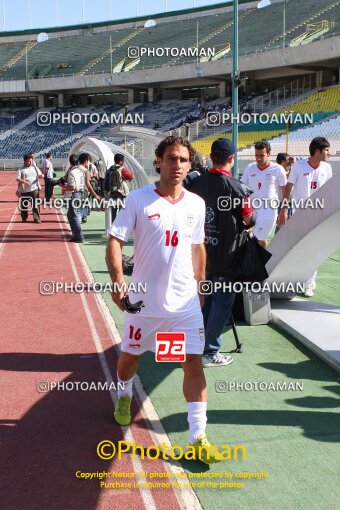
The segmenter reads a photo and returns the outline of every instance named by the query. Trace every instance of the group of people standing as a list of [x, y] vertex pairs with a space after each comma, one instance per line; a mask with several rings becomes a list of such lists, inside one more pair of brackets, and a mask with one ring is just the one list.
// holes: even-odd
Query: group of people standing
[[[132, 174], [128, 169], [123, 168], [124, 160], [124, 156], [120, 154], [115, 154], [114, 159], [115, 163], [107, 170], [101, 159], [99, 159], [96, 165], [92, 163], [92, 158], [90, 154], [86, 153], [81, 153], [78, 157], [72, 153], [69, 159], [70, 166], [61, 185], [68, 200], [68, 210], [67, 215], [70, 225], [72, 233], [70, 242], [81, 243], [84, 241], [84, 235], [81, 227], [81, 223], [85, 223], [90, 212], [89, 204], [84, 205], [84, 199], [91, 197], [99, 203], [104, 198], [118, 198], [125, 199], [129, 192], [129, 188], [126, 181], [134, 179]], [[112, 189], [113, 175], [115, 185], [114, 189]], [[105, 208], [102, 203], [101, 208]]]
[[[155, 168], [160, 177], [156, 182], [130, 193], [125, 205], [112, 224], [109, 234], [106, 257], [109, 271], [116, 290], [112, 294], [112, 299], [125, 314], [125, 318], [117, 376], [120, 386], [114, 414], [115, 421], [122, 426], [130, 425], [132, 419], [131, 414], [132, 387], [139, 360], [145, 351], [156, 351], [156, 332], [185, 332], [186, 360], [181, 364], [184, 372], [183, 394], [187, 402], [190, 444], [200, 453], [200, 459], [207, 464], [220, 460], [215, 453], [206, 454], [202, 447], [211, 447], [205, 432], [206, 427], [207, 393], [203, 368], [229, 365], [233, 359], [220, 353], [221, 335], [231, 313], [235, 294], [225, 290], [221, 283], [234, 282], [245, 240], [244, 232], [252, 227], [261, 247], [266, 246], [268, 236], [276, 222], [282, 226], [287, 220], [287, 208], [284, 204], [278, 216], [277, 209], [268, 211], [262, 200], [280, 195], [288, 200], [293, 189], [295, 197], [308, 198], [332, 176], [330, 165], [326, 161], [329, 155], [329, 142], [321, 136], [312, 140], [309, 149], [311, 157], [290, 167], [293, 162], [287, 154], [280, 155], [281, 163], [287, 160], [286, 169], [279, 163], [270, 163], [270, 146], [268, 142], [255, 143], [255, 163], [249, 164], [240, 181], [231, 175], [236, 147], [226, 137], [213, 141], [210, 157], [213, 167], [186, 182], [187, 190], [183, 186], [195, 153], [189, 141], [180, 137], [168, 136], [156, 148]], [[131, 281], [136, 285], [143, 280], [147, 285], [147, 293], [131, 292], [131, 299], [139, 304], [138, 313], [125, 307], [124, 276], [122, 262], [122, 249], [132, 232], [134, 236], [134, 268]], [[211, 292], [206, 297], [197, 291], [198, 284], [203, 281], [211, 282]], [[218, 206], [220, 197], [230, 197], [235, 205], [227, 210]], [[260, 199], [260, 207], [253, 208], [254, 197]]]
[[[64, 178], [58, 181], [69, 200], [67, 216], [72, 230], [71, 242], [82, 243], [84, 238], [81, 227], [84, 216], [83, 200], [86, 192], [96, 199], [104, 195], [111, 198], [126, 197], [125, 206], [114, 217], [109, 233], [106, 258], [114, 288], [112, 299], [125, 314], [120, 356], [117, 368], [117, 378], [120, 383], [114, 417], [118, 425], [127, 426], [131, 421], [132, 386], [139, 360], [145, 351], [155, 351], [155, 336], [157, 332], [185, 332], [185, 361], [181, 363], [184, 374], [183, 392], [187, 403], [190, 442], [201, 456], [203, 462], [210, 463], [219, 461], [218, 454], [201, 448], [211, 446], [206, 436], [207, 391], [203, 367], [229, 366], [233, 359], [220, 353], [222, 333], [232, 311], [235, 293], [226, 290], [221, 283], [231, 283], [235, 281], [245, 240], [244, 232], [252, 228], [253, 234], [262, 248], [266, 248], [269, 235], [275, 225], [283, 226], [288, 218], [288, 204], [291, 194], [296, 201], [308, 198], [333, 176], [328, 160], [330, 143], [323, 137], [314, 138], [309, 145], [310, 158], [295, 162], [286, 154], [279, 154], [275, 163], [270, 161], [271, 148], [267, 140], [255, 143], [255, 162], [247, 166], [240, 180], [231, 177], [236, 147], [227, 138], [219, 138], [212, 143], [210, 157], [212, 168], [207, 168], [205, 159], [197, 156], [189, 141], [180, 137], [168, 136], [156, 148], [155, 167], [160, 180], [129, 193], [127, 182], [134, 177], [123, 165], [124, 157], [117, 153], [114, 158], [115, 164], [105, 172], [99, 161], [94, 166], [89, 154], [70, 155], [70, 166]], [[47, 155], [41, 172], [34, 162], [34, 155], [28, 153], [24, 158], [24, 167], [17, 172], [17, 181], [22, 188], [21, 193], [35, 199], [39, 194], [39, 179], [44, 178], [46, 199], [52, 198], [54, 182], [52, 155]], [[127, 306], [122, 259], [122, 247], [134, 233], [134, 265], [132, 281], [136, 290], [139, 282], [147, 283], [147, 293], [131, 292], [131, 297], [138, 306]], [[211, 282], [211, 292], [206, 297], [196, 290], [201, 281]], [[268, 199], [283, 198], [281, 210], [271, 207]], [[232, 199], [232, 206], [228, 209], [219, 207], [220, 197]], [[314, 295], [315, 274], [310, 277], [308, 296]], [[34, 222], [40, 222], [39, 211], [33, 208]], [[23, 221], [27, 221], [27, 211], [21, 211]], [[189, 170], [193, 162], [191, 175]]]
[[[70, 242], [81, 243], [85, 240], [81, 225], [86, 222], [90, 213], [89, 198], [95, 199], [103, 207], [102, 198], [108, 198], [125, 199], [129, 192], [127, 181], [133, 180], [133, 175], [128, 169], [123, 167], [125, 157], [121, 154], [114, 154], [114, 164], [108, 170], [100, 157], [94, 165], [90, 154], [84, 152], [78, 155], [73, 153], [69, 157], [69, 166], [64, 176], [57, 180], [52, 161], [53, 157], [52, 153], [47, 153], [40, 170], [35, 162], [33, 153], [24, 155], [24, 166], [17, 171], [18, 190], [17, 195], [23, 198], [29, 198], [33, 207], [26, 201], [20, 200], [20, 211], [23, 223], [27, 221], [29, 209], [32, 209], [34, 223], [41, 223], [39, 204], [37, 200], [41, 189], [39, 179], [44, 179], [45, 189], [45, 203], [49, 205], [53, 195], [54, 186], [59, 185], [67, 205], [67, 215], [72, 233]], [[112, 216], [114, 220], [118, 207]]]

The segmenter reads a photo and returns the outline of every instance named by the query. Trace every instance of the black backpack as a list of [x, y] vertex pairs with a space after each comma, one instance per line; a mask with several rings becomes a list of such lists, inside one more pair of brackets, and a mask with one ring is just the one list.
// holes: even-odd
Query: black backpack
[[121, 175], [119, 169], [120, 168], [116, 165], [112, 165], [107, 172], [107, 173], [105, 181], [105, 191], [108, 192], [116, 192], [121, 187], [122, 181]]

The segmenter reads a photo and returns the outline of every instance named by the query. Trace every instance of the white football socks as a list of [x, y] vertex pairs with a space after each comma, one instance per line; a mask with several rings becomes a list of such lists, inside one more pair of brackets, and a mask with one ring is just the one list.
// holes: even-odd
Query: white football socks
[[132, 387], [134, 376], [130, 379], [126, 381], [122, 381], [119, 377], [118, 372], [117, 373], [117, 379], [119, 384], [117, 386], [117, 394], [118, 398], [120, 398], [124, 396], [127, 396], [132, 397]]
[[205, 431], [207, 419], [206, 413], [207, 407], [207, 402], [188, 402], [187, 405], [188, 414], [189, 430], [189, 441], [191, 445], [198, 440], [198, 438], [205, 435]]

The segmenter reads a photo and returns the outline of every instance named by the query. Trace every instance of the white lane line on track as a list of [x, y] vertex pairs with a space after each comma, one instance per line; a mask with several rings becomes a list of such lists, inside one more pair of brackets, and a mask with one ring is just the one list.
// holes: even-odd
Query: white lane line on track
[[0, 189], [0, 192], [7, 188], [9, 186], [15, 181], [16, 181], [16, 177], [14, 178], [4, 186]]
[[2, 255], [6, 244], [5, 242], [11, 231], [14, 223], [14, 219], [18, 211], [18, 210], [17, 206], [14, 212], [8, 225], [4, 235], [3, 236], [0, 241], [0, 259]]
[[[18, 207], [16, 206], [15, 210], [11, 218], [4, 235], [3, 236], [0, 240], [0, 259], [2, 255], [6, 244], [5, 241], [9, 235], [13, 227], [15, 217], [18, 212]], [[0, 189], [0, 193], [2, 191], [10, 185], [17, 179], [15, 178], [6, 185]], [[5, 210], [10, 210], [8, 209], [1, 209], [0, 212], [2, 212]]]
[[[99, 359], [105, 378], [109, 385], [113, 382], [112, 376], [108, 366], [107, 360], [97, 331], [95, 325], [86, 297], [82, 292], [80, 295], [85, 313], [90, 329], [91, 333], [99, 358]], [[62, 228], [63, 226], [60, 220], [59, 214], [57, 213], [58, 220], [61, 230], [62, 235], [75, 279], [75, 281], [81, 281], [71, 252], [66, 240], [65, 234]], [[156, 510], [156, 505], [150, 490], [146, 488], [139, 488], [146, 510]], [[134, 459], [131, 457], [133, 468], [136, 474], [143, 471], [143, 467], [138, 457]], [[129, 427], [122, 427], [122, 430], [125, 440], [131, 443], [133, 441], [133, 437]], [[109, 393], [114, 404], [116, 400], [116, 395], [113, 389]]]
[[[158, 415], [149, 397], [145, 392], [139, 376], [136, 374], [134, 381], [135, 392], [134, 395], [139, 403], [141, 414], [148, 425], [148, 429], [155, 445], [164, 443], [170, 446], [172, 446], [169, 438], [165, 431]], [[111, 337], [112, 342], [117, 352], [120, 353], [119, 346], [121, 340], [120, 336], [107, 304], [101, 294], [95, 293], [98, 308], [106, 324]], [[192, 488], [181, 489], [175, 488], [174, 490], [178, 503], [182, 509], [199, 510], [203, 509], [198, 499], [196, 494]], [[171, 464], [163, 461], [163, 465], [166, 471], [174, 474], [181, 473], [181, 482], [188, 482], [191, 481], [183, 476], [185, 472], [179, 462], [173, 460]], [[88, 282], [94, 282], [93, 276], [79, 245], [75, 245]], [[123, 431], [129, 427], [122, 427]]]

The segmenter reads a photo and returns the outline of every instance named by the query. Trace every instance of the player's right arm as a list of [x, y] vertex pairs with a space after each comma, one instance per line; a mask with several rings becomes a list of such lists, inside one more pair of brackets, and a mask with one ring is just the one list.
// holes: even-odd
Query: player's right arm
[[116, 305], [122, 310], [124, 310], [121, 300], [126, 294], [126, 285], [124, 279], [122, 259], [122, 248], [124, 243], [128, 241], [130, 233], [134, 230], [136, 224], [137, 214], [137, 207], [134, 195], [137, 192], [133, 192], [125, 199], [125, 208], [122, 208], [117, 215], [115, 220], [108, 231], [109, 237], [106, 253], [106, 262], [114, 286], [112, 294], [112, 298]]
[[121, 240], [113, 236], [110, 236], [108, 242], [106, 252], [106, 261], [109, 272], [114, 286], [111, 294], [113, 302], [124, 312], [124, 308], [121, 303], [121, 299], [125, 296], [126, 292], [124, 290], [126, 286], [124, 279], [122, 259], [122, 249], [124, 242]]
[[282, 201], [283, 204], [280, 212], [277, 219], [277, 225], [281, 226], [283, 225], [287, 222], [288, 218], [288, 203], [294, 184], [290, 182], [288, 182], [285, 187], [283, 194]]

